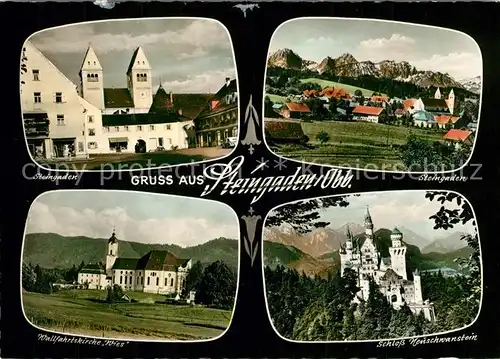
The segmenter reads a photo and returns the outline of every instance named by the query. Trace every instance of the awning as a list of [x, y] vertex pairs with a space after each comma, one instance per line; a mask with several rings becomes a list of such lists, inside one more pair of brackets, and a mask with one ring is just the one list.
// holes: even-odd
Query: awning
[[121, 143], [128, 142], [128, 138], [126, 137], [119, 137], [115, 138], [109, 138], [109, 142], [112, 143]]

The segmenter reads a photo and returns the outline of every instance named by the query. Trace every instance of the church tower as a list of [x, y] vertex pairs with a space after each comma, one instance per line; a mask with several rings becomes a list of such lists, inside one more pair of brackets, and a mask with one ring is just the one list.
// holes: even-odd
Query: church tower
[[364, 221], [365, 232], [366, 236], [371, 238], [373, 235], [373, 224], [371, 216], [369, 210], [369, 208], [367, 207], [365, 216]]
[[149, 111], [153, 101], [152, 76], [152, 69], [142, 47], [140, 45], [134, 52], [127, 71], [127, 85], [133, 100], [136, 112], [141, 113], [145, 113]]
[[449, 110], [451, 114], [455, 114], [456, 102], [455, 94], [454, 93], [453, 89], [451, 89], [450, 93], [449, 93], [447, 101], [446, 101], [449, 108]]
[[439, 87], [438, 87], [435, 92], [434, 98], [437, 99], [442, 99], [442, 95]]
[[95, 52], [91, 45], [88, 46], [80, 71], [81, 93], [82, 97], [93, 105], [103, 111], [105, 107], [104, 102], [103, 70]]
[[404, 279], [407, 280], [406, 265], [406, 252], [407, 248], [402, 242], [403, 234], [395, 227], [391, 234], [391, 239], [392, 245], [389, 249], [391, 260], [391, 266], [394, 271], [395, 272]]
[[106, 271], [107, 275], [111, 275], [111, 269], [115, 262], [118, 256], [118, 240], [116, 237], [115, 230], [113, 230], [112, 236], [109, 238], [108, 243], [108, 248], [106, 258]]

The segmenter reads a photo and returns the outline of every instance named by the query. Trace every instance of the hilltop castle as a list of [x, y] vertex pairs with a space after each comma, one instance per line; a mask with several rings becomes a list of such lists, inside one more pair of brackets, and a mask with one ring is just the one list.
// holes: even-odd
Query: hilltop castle
[[369, 278], [373, 279], [378, 285], [380, 290], [395, 309], [400, 309], [405, 303], [414, 314], [422, 313], [428, 321], [435, 321], [435, 316], [433, 304], [423, 299], [420, 274], [417, 269], [413, 274], [413, 281], [407, 279], [406, 256], [407, 248], [403, 240], [403, 234], [395, 227], [391, 234], [391, 246], [389, 250], [390, 257], [382, 257], [375, 244], [372, 219], [368, 207], [364, 218], [365, 236], [364, 242], [353, 236], [348, 228], [347, 233], [347, 242], [340, 248], [341, 270], [342, 276], [346, 268], [351, 268], [357, 273], [360, 290], [355, 297], [354, 302], [366, 301], [369, 296]]
[[154, 250], [149, 252], [140, 258], [126, 258], [118, 257], [118, 247], [119, 243], [114, 230], [108, 242], [105, 267], [102, 263], [94, 264], [89, 264], [83, 267], [78, 274], [78, 283], [82, 285], [87, 285], [89, 289], [99, 289], [103, 290], [113, 285], [119, 285], [123, 290], [130, 291], [138, 291], [163, 294], [172, 293], [180, 294], [184, 288], [187, 275], [191, 267], [192, 263], [191, 259], [180, 259], [168, 251], [158, 250]]

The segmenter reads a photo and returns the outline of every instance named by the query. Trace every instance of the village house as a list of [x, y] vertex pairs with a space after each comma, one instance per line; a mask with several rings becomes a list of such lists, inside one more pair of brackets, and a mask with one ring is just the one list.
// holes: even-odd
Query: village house
[[462, 145], [472, 146], [474, 142], [474, 132], [467, 130], [455, 129], [451, 129], [443, 136], [443, 140], [451, 145], [454, 145], [456, 149], [462, 148]]
[[238, 102], [237, 83], [235, 79], [226, 78], [223, 85], [211, 99], [195, 119], [195, 127], [198, 147], [205, 147], [220, 146], [230, 137], [238, 137]]
[[[133, 52], [127, 71], [125, 72], [127, 88], [104, 88], [104, 71], [92, 46], [88, 47], [79, 73], [80, 81], [79, 87], [70, 80], [28, 40], [23, 49], [23, 57], [27, 67], [26, 73], [21, 76], [21, 102], [27, 143], [32, 156], [50, 159], [72, 157], [86, 158], [91, 154], [104, 154], [120, 152], [132, 153], [192, 147], [196, 146], [195, 121], [201, 111], [214, 96], [209, 94], [189, 94], [167, 95], [165, 90], [160, 86], [154, 95], [152, 80], [152, 68], [141, 46]], [[160, 109], [158, 104], [169, 102], [168, 110]]]
[[128, 258], [118, 257], [118, 240], [114, 231], [108, 241], [108, 246], [106, 258], [106, 265], [98, 264], [89, 264], [83, 267], [78, 274], [78, 283], [90, 289], [99, 289], [103, 290], [113, 285], [119, 285], [124, 291], [137, 291], [162, 294], [173, 293], [181, 293], [185, 286], [186, 277], [192, 265], [191, 259], [181, 259], [167, 251], [161, 250], [154, 250], [149, 252], [140, 258]]
[[413, 122], [414, 126], [418, 127], [429, 128], [436, 126], [436, 124], [435, 117], [429, 112], [422, 110], [418, 110], [412, 114]]
[[399, 108], [394, 111], [394, 113], [395, 117], [399, 119], [400, 118], [404, 116], [405, 115], [405, 111], [406, 110], [402, 109]]
[[281, 116], [285, 118], [296, 119], [300, 119], [306, 114], [310, 113], [310, 109], [309, 108], [306, 104], [301, 103], [287, 102], [289, 103], [285, 103], [280, 112]]
[[339, 99], [343, 98], [346, 99], [350, 99], [351, 95], [346, 91], [342, 88], [335, 88], [331, 87], [329, 88], [325, 88], [321, 91], [319, 95], [321, 96], [325, 96], [328, 98], [334, 98]]
[[353, 120], [358, 121], [363, 121], [375, 123], [379, 123], [380, 116], [385, 113], [384, 109], [380, 107], [364, 106], [356, 106], [352, 112]]
[[449, 115], [436, 115], [438, 116], [434, 116], [435, 121], [438, 127], [444, 129], [448, 127], [451, 128], [456, 128], [460, 126], [461, 125], [460, 121], [461, 117]]
[[376, 96], [371, 96], [370, 101], [370, 102], [382, 104], [383, 103], [388, 103], [390, 101], [389, 97], [385, 96], [375, 95]]

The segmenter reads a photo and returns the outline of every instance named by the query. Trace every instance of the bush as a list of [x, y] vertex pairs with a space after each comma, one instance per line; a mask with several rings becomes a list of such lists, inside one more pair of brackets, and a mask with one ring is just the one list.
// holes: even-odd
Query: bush
[[323, 144], [329, 141], [330, 140], [330, 136], [327, 132], [323, 131], [321, 131], [317, 134], [316, 139], [316, 140]]
[[106, 301], [109, 303], [114, 303], [120, 301], [121, 301], [122, 298], [124, 294], [122, 288], [118, 285], [116, 284], [111, 287], [108, 288], [107, 297]]

